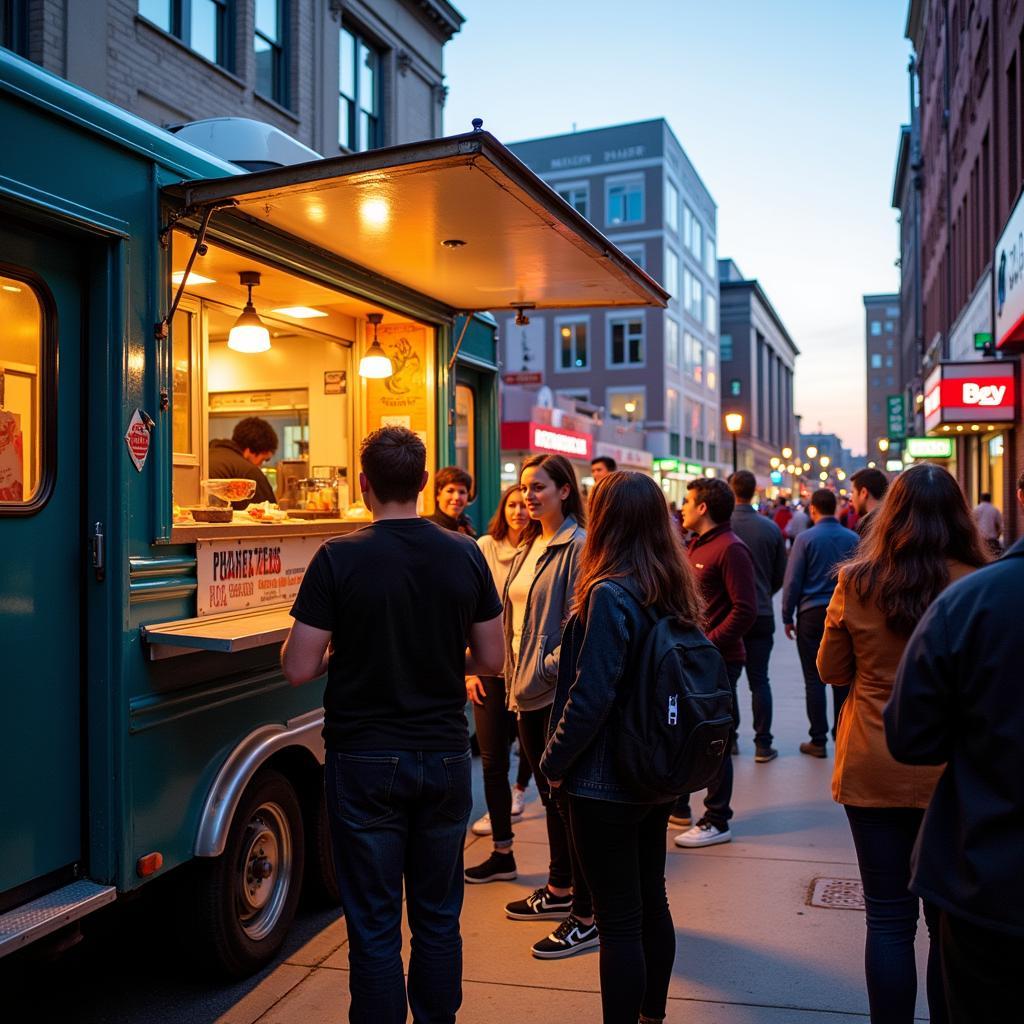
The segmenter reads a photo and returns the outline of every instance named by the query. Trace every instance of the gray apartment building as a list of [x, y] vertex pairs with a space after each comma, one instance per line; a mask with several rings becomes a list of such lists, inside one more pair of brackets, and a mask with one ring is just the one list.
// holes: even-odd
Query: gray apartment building
[[444, 98], [442, 47], [461, 28], [464, 18], [447, 0], [0, 0], [0, 43], [74, 83], [150, 121], [165, 127], [213, 117], [247, 117], [274, 125], [322, 155], [332, 156], [441, 135]]
[[[795, 364], [799, 351], [761, 285], [756, 279], [746, 279], [731, 258], [718, 262], [721, 303], [721, 406], [723, 414], [740, 413], [743, 418], [742, 428], [737, 437], [738, 467], [754, 472], [760, 488], [770, 492], [778, 483], [771, 480], [771, 459], [781, 457], [783, 448], [798, 449], [798, 424], [794, 409], [794, 380]], [[780, 483], [787, 488], [793, 488], [795, 481], [787, 475]]]
[[554, 392], [604, 409], [605, 417], [642, 426], [647, 450], [657, 458], [679, 458], [719, 472], [724, 466], [719, 402], [718, 293], [716, 249], [716, 204], [664, 118], [509, 144], [513, 152], [673, 295], [667, 309], [546, 311], [534, 317], [532, 337], [514, 330], [511, 318], [500, 326], [506, 339], [505, 371], [537, 371]]
[[[866, 319], [866, 400], [867, 458], [874, 459], [880, 455], [879, 440], [889, 440], [889, 414], [890, 400], [903, 411], [904, 437], [906, 432], [907, 413], [900, 364], [900, 294], [874, 294], [863, 296]], [[892, 447], [892, 454], [896, 454], [897, 446]]]

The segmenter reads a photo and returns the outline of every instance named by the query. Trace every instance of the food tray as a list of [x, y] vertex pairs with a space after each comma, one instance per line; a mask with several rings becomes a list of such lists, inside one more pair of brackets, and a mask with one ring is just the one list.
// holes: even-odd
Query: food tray
[[198, 523], [232, 523], [233, 513], [231, 506], [226, 507], [190, 507], [186, 509], [191, 515], [194, 521]]

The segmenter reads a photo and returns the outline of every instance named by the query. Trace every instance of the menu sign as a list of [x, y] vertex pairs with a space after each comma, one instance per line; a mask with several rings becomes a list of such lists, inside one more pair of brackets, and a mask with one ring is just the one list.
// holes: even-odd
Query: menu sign
[[201, 616], [236, 610], [253, 609], [292, 601], [296, 596], [306, 568], [323, 540], [322, 536], [305, 537], [207, 541], [198, 541], [196, 545], [198, 586], [197, 601], [197, 614]]

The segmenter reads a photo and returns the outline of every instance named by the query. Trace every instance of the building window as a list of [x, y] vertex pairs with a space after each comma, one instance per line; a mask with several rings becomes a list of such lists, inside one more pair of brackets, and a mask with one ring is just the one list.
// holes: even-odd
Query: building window
[[641, 423], [644, 419], [646, 413], [645, 406], [645, 388], [613, 389], [609, 388], [607, 392], [607, 410], [610, 416], [624, 421]]
[[884, 330], [888, 333], [892, 333], [894, 329], [894, 325], [893, 321], [886, 320], [884, 326]]
[[379, 51], [346, 27], [341, 27], [340, 32], [339, 82], [339, 146], [350, 151], [362, 152], [382, 145], [380, 117], [380, 78], [381, 56]]
[[644, 344], [644, 321], [642, 316], [634, 317], [609, 317], [608, 324], [609, 342], [608, 365], [612, 367], [637, 366], [643, 365], [645, 361]]
[[703, 248], [703, 229], [701, 224], [694, 215], [692, 221], [690, 251], [696, 259], [702, 266], [704, 257]]
[[881, 332], [881, 326], [882, 326], [880, 321], [872, 321], [870, 327], [870, 332], [872, 336], [880, 336]]
[[680, 266], [678, 254], [670, 247], [666, 245], [665, 252], [665, 261], [664, 286], [670, 293], [673, 298], [678, 298], [679, 290], [679, 270]]
[[703, 382], [704, 363], [703, 358], [703, 347], [700, 341], [692, 334], [685, 332], [684, 337], [684, 372], [687, 377], [691, 377], [698, 384]]
[[665, 346], [666, 366], [678, 370], [680, 363], [680, 331], [679, 324], [673, 319], [667, 316], [665, 320]]
[[888, 317], [896, 318], [900, 315], [900, 310], [895, 307], [887, 307], [885, 312]]
[[623, 254], [632, 260], [642, 269], [646, 269], [646, 265], [645, 246], [641, 243], [636, 244], [622, 245], [619, 247]]
[[889, 351], [894, 349], [894, 338], [888, 338], [886, 342], [886, 346]]
[[672, 182], [666, 180], [665, 185], [665, 219], [667, 227], [674, 232], [678, 233], [679, 229], [679, 194], [678, 190]]
[[886, 385], [889, 389], [895, 386], [894, 376], [890, 374], [886, 376]]
[[138, 13], [153, 24], [179, 39], [201, 56], [212, 62], [225, 67], [230, 67], [229, 37], [228, 24], [229, 0], [138, 0]]
[[714, 239], [709, 236], [705, 237], [705, 271], [713, 280], [717, 280], [717, 266], [716, 243]]
[[739, 397], [742, 393], [742, 383], [740, 379], [734, 379], [736, 378], [730, 380], [729, 387], [729, 393], [731, 397]]
[[589, 343], [588, 338], [589, 318], [556, 318], [555, 325], [558, 355], [556, 365], [559, 371], [581, 370], [589, 368]]
[[683, 213], [683, 244], [688, 250], [692, 249], [692, 239], [694, 218], [692, 212], [688, 206], [684, 204]]
[[672, 388], [666, 389], [666, 425], [669, 432], [678, 435], [679, 427], [679, 392]]
[[571, 206], [585, 218], [589, 218], [589, 186], [585, 183], [576, 183], [559, 186], [556, 192]]
[[885, 366], [888, 368], [892, 368], [894, 365], [894, 357], [891, 355], [887, 355], [885, 358]]
[[717, 388], [717, 354], [712, 347], [708, 347], [705, 353], [705, 377], [708, 388], [713, 391]]
[[590, 389], [556, 389], [556, 395], [569, 398], [578, 403], [590, 405]]
[[878, 388], [880, 385], [880, 378], [876, 376], [871, 378], [871, 388]]
[[639, 176], [634, 178], [609, 180], [606, 185], [606, 224], [612, 226], [644, 222], [644, 180]]
[[287, 28], [286, 10], [287, 6], [286, 0], [256, 0], [254, 44], [256, 71], [256, 92], [282, 105], [288, 105], [287, 70], [285, 39]]
[[705, 296], [704, 313], [705, 326], [712, 335], [717, 334], [718, 330], [718, 319], [717, 300], [710, 290]]
[[729, 334], [722, 334], [719, 340], [719, 350], [722, 362], [733, 360], [733, 337]]
[[872, 353], [870, 359], [870, 365], [871, 369], [880, 369], [882, 366], [882, 355], [879, 353]]
[[684, 308], [698, 322], [703, 323], [704, 317], [704, 293], [702, 283], [688, 270], [684, 268], [683, 275], [683, 288]]
[[28, 57], [28, 21], [27, 0], [0, 0], [0, 45], [7, 48], [24, 57]]

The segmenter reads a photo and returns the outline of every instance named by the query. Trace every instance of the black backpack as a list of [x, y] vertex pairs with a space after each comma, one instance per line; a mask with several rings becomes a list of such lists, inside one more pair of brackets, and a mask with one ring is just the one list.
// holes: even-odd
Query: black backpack
[[[614, 758], [623, 781], [652, 798], [667, 798], [702, 790], [713, 780], [730, 745], [733, 722], [733, 699], [722, 655], [698, 628], [682, 628], [674, 618], [660, 617], [652, 607], [643, 608], [653, 623], [637, 657], [633, 660], [618, 709], [618, 725], [614, 737]], [[629, 586], [618, 580], [614, 581], [642, 607], [642, 602]]]

